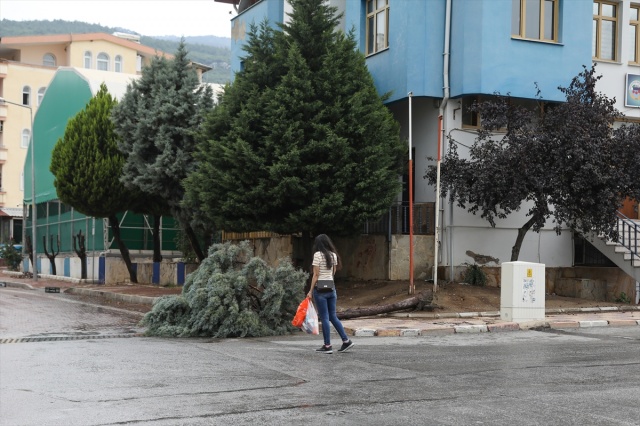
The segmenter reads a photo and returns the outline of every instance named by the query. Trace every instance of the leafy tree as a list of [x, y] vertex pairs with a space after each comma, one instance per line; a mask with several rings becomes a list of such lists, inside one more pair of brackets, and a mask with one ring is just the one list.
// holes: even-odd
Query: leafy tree
[[267, 23], [251, 27], [245, 49], [244, 68], [219, 98], [218, 105], [209, 116], [198, 145], [197, 168], [186, 180], [187, 204], [221, 228], [232, 231], [267, 230], [282, 233], [301, 232], [305, 235], [321, 232], [351, 234], [358, 231], [365, 220], [379, 217], [397, 196], [404, 149], [399, 137], [399, 127], [377, 93], [363, 56], [358, 50], [353, 35], [335, 31], [339, 19], [336, 10], [321, 0], [291, 0], [292, 11], [288, 24], [282, 25], [282, 31], [272, 30]]
[[[533, 110], [516, 105], [507, 97], [498, 96], [495, 100], [476, 106], [482, 118], [482, 125], [467, 158], [459, 157], [455, 140], [441, 165], [441, 178], [444, 195], [449, 193], [461, 207], [474, 214], [478, 213], [494, 227], [496, 218], [503, 219], [526, 203], [528, 220], [519, 230], [512, 252], [511, 261], [517, 261], [525, 234], [531, 229], [537, 233], [551, 217], [554, 221], [556, 232], [560, 234], [562, 225], [566, 224], [575, 231], [585, 234], [596, 233], [617, 240], [616, 213], [626, 196], [640, 200], [640, 183], [635, 176], [640, 159], [640, 125], [624, 125], [616, 129], [613, 122], [621, 116], [614, 106], [615, 101], [596, 91], [596, 84], [600, 77], [595, 75], [595, 65], [590, 69], [585, 68], [566, 88], [559, 88], [566, 97], [566, 102]], [[425, 176], [432, 185], [436, 183], [436, 169], [431, 165]], [[495, 133], [499, 129], [505, 133]]]
[[180, 296], [167, 296], [160, 298], [142, 320], [142, 324], [148, 326], [147, 334], [162, 336], [187, 337], [196, 336], [229, 337], [254, 337], [286, 334], [294, 329], [291, 323], [299, 302], [303, 297], [303, 286], [308, 274], [296, 269], [285, 259], [277, 268], [269, 268], [262, 259], [254, 257], [249, 243], [245, 241], [238, 245], [233, 245], [229, 243], [213, 245], [209, 251], [209, 255], [201, 264], [196, 271], [188, 276]]
[[20, 252], [14, 247], [15, 241], [11, 239], [6, 243], [0, 243], [0, 259], [4, 260], [10, 271], [17, 271], [20, 263], [22, 260], [22, 256]]
[[182, 182], [193, 166], [192, 154], [195, 149], [195, 132], [202, 121], [204, 112], [213, 107], [213, 96], [209, 86], [200, 87], [195, 70], [188, 60], [184, 42], [182, 42], [173, 60], [168, 60], [163, 57], [155, 57], [150, 66], [143, 70], [142, 77], [130, 84], [118, 107], [114, 108], [113, 115], [117, 133], [120, 137], [119, 148], [126, 158], [121, 179], [126, 187], [138, 190], [155, 200], [152, 204], [157, 213], [169, 211], [180, 222], [200, 260], [205, 258], [192, 226], [193, 217], [190, 212], [181, 206], [184, 195]]
[[129, 251], [121, 237], [117, 213], [128, 210], [136, 200], [136, 194], [124, 187], [120, 180], [124, 159], [117, 147], [117, 138], [111, 118], [111, 111], [118, 102], [108, 93], [107, 86], [103, 83], [98, 92], [89, 102], [86, 107], [68, 122], [64, 136], [58, 140], [52, 152], [50, 170], [55, 177], [54, 182], [59, 199], [85, 215], [101, 218], [107, 217], [114, 237], [133, 283], [137, 282], [136, 273], [132, 266]]

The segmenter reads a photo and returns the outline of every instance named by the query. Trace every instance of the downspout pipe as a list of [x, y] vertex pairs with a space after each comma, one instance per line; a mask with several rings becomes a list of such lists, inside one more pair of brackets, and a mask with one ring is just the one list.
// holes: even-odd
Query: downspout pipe
[[[446, 0], [445, 21], [444, 47], [443, 58], [443, 98], [440, 105], [438, 121], [438, 145], [437, 168], [436, 194], [435, 225], [436, 225], [434, 251], [434, 269], [433, 278], [434, 284], [433, 291], [436, 292], [438, 287], [438, 250], [440, 242], [440, 235], [442, 231], [440, 224], [440, 210], [441, 188], [440, 178], [441, 172], [441, 160], [446, 130], [446, 123], [445, 116], [448, 100], [450, 95], [449, 78], [450, 33], [451, 21], [451, 0]], [[452, 259], [449, 259], [450, 264]]]

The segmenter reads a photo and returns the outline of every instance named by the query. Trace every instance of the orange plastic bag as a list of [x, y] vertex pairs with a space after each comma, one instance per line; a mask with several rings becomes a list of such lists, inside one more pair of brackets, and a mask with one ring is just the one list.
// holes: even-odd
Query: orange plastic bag
[[291, 324], [295, 327], [301, 327], [306, 317], [306, 316], [310, 301], [310, 297], [306, 297], [300, 304], [294, 317]]

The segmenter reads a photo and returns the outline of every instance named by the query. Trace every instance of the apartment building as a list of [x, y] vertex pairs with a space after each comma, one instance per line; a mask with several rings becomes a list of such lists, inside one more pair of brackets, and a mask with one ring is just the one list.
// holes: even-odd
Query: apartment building
[[119, 33], [111, 34], [92, 33], [88, 34], [76, 34], [6, 37], [0, 38], [0, 114], [0, 243], [12, 238], [18, 242], [22, 242], [24, 188], [25, 182], [23, 170], [32, 141], [33, 123], [51, 80], [59, 67], [73, 67], [134, 76], [140, 74], [143, 66], [149, 63], [157, 53], [155, 49], [140, 44], [138, 36]]
[[[562, 102], [564, 97], [557, 87], [566, 86], [585, 67], [597, 62], [597, 72], [603, 76], [597, 89], [616, 100], [616, 108], [624, 114], [624, 121], [640, 122], [640, 3], [636, 0], [431, 0], [327, 0], [342, 16], [338, 30], [353, 31], [379, 93], [392, 93], [386, 102], [401, 126], [402, 137], [409, 139], [409, 123], [412, 122], [412, 155], [414, 163], [414, 202], [438, 204], [437, 258], [430, 260], [431, 264], [440, 267], [446, 277], [457, 277], [463, 265], [477, 260], [468, 253], [495, 260], [488, 265], [496, 265], [509, 260], [517, 229], [526, 221], [523, 212], [498, 221], [494, 229], [483, 219], [455, 206], [449, 199], [439, 199], [437, 189], [422, 178], [427, 167], [434, 164], [426, 159], [437, 157], [439, 143], [446, 151], [448, 135], [460, 142], [460, 154], [473, 143], [480, 121], [470, 108], [474, 101], [485, 99], [497, 93], [508, 94], [524, 103], [536, 101], [537, 87], [541, 90], [542, 102]], [[259, 24], [266, 18], [272, 25], [287, 21], [291, 6], [286, 0], [263, 0], [253, 1], [215, 0], [237, 5], [238, 15], [232, 19], [232, 71], [239, 71], [247, 32], [251, 24]], [[573, 233], [566, 228], [559, 237], [550, 222], [541, 232], [527, 234], [520, 253], [520, 260], [543, 263], [549, 267], [571, 267], [579, 264]], [[638, 218], [637, 201], [630, 200], [625, 205], [626, 216]], [[398, 194], [398, 202], [407, 202], [408, 193]], [[637, 269], [631, 268], [629, 274], [639, 281]], [[620, 263], [605, 257], [604, 262]]]

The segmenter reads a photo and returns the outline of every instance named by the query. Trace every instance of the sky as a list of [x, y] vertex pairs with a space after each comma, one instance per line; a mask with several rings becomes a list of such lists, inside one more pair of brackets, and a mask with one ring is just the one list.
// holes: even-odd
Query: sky
[[174, 35], [179, 36], [192, 36], [213, 35], [223, 37], [231, 37], [231, 19], [236, 16], [234, 7], [229, 4], [215, 2], [211, 0], [0, 0], [0, 19], [17, 20], [52, 20], [59, 19], [71, 21], [79, 21], [111, 27], [119, 27], [131, 30], [146, 36]]

